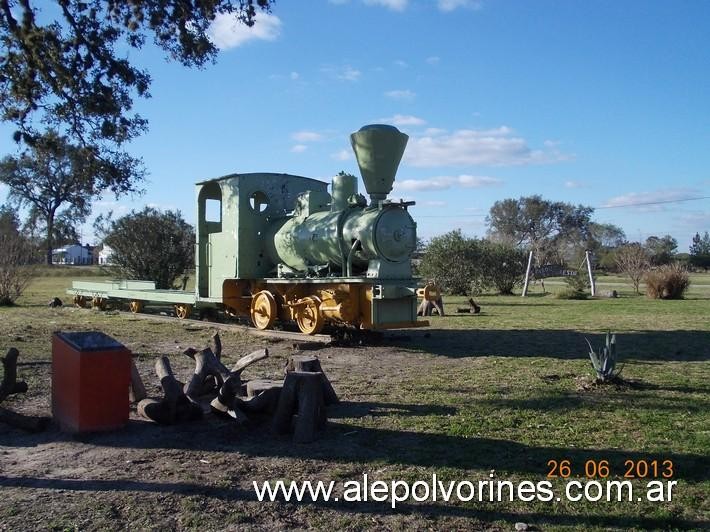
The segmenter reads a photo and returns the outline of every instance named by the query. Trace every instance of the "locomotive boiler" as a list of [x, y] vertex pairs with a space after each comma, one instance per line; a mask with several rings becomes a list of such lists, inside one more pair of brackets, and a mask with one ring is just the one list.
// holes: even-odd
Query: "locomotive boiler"
[[[333, 178], [329, 192], [326, 182], [294, 175], [267, 173], [234, 174], [196, 184], [197, 207], [196, 280], [193, 298], [185, 298], [181, 291], [156, 291], [138, 281], [124, 281], [102, 297], [129, 299], [135, 312], [151, 301], [174, 302], [178, 316], [186, 316], [195, 308], [220, 308], [230, 315], [249, 318], [258, 329], [270, 329], [278, 322], [295, 321], [302, 333], [317, 334], [326, 323], [348, 325], [363, 329], [381, 329], [410, 327], [427, 324], [416, 320], [416, 280], [412, 276], [411, 258], [416, 246], [416, 224], [406, 209], [414, 203], [388, 200], [408, 138], [395, 127], [384, 125], [368, 125], [353, 133], [350, 138], [368, 198], [359, 193], [357, 178], [343, 173]], [[92, 291], [74, 289], [75, 297], [89, 297]]]

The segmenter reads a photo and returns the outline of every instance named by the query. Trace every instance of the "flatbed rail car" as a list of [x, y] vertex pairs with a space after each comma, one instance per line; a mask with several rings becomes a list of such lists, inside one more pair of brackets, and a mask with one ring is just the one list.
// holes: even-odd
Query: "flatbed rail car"
[[414, 203], [388, 200], [408, 137], [392, 126], [369, 125], [352, 134], [351, 142], [370, 201], [358, 192], [358, 182], [354, 176], [342, 174], [333, 177], [330, 194], [326, 182], [294, 175], [267, 173], [236, 174], [197, 183], [196, 279], [194, 292], [178, 290], [156, 290], [153, 282], [120, 280], [101, 283], [78, 281], [68, 291], [79, 305], [101, 306], [116, 300], [127, 302], [132, 312], [140, 312], [146, 304], [173, 304], [177, 317], [186, 318], [194, 311], [204, 312], [219, 309], [232, 316], [249, 318], [258, 329], [270, 329], [278, 321], [295, 321], [303, 334], [318, 334], [327, 322], [371, 330], [423, 326], [428, 322], [417, 321], [417, 279], [412, 276], [411, 258], [416, 246], [416, 224], [407, 210]]

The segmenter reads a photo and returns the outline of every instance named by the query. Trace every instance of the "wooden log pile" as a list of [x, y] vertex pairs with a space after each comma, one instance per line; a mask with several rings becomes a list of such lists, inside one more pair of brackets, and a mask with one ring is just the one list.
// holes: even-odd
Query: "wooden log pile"
[[481, 306], [477, 305], [473, 298], [469, 298], [467, 302], [468, 302], [469, 306], [467, 307], [457, 307], [457, 313], [464, 313], [479, 314], [481, 311]]
[[318, 358], [310, 356], [292, 356], [286, 363], [283, 380], [256, 379], [242, 381], [242, 373], [247, 367], [268, 357], [268, 349], [257, 350], [239, 359], [230, 370], [221, 362], [222, 346], [218, 333], [213, 336], [210, 346], [200, 350], [189, 348], [183, 353], [195, 361], [195, 370], [185, 384], [180, 383], [174, 376], [167, 357], [160, 357], [156, 363], [156, 370], [164, 395], [162, 399], [144, 399], [138, 402], [138, 414], [159, 424], [171, 424], [191, 421], [208, 412], [221, 417], [233, 419], [237, 424], [244, 424], [270, 416], [272, 431], [277, 434], [293, 433], [293, 440], [298, 443], [306, 443], [316, 440], [318, 431], [327, 424], [326, 406], [338, 402], [338, 397], [330, 382], [323, 371]]
[[418, 308], [417, 313], [418, 316], [431, 316], [434, 311], [440, 316], [444, 316], [444, 307], [443, 300], [441, 295], [439, 295], [438, 298], [431, 300], [424, 298], [421, 302]]
[[[26, 393], [28, 389], [26, 382], [17, 380], [17, 362], [19, 355], [19, 351], [15, 348], [10, 348], [5, 357], [0, 359], [4, 370], [2, 382], [0, 384], [0, 404], [11, 394]], [[37, 432], [45, 430], [48, 426], [51, 418], [45, 417], [29, 416], [22, 414], [0, 407], [0, 422], [28, 431]]]

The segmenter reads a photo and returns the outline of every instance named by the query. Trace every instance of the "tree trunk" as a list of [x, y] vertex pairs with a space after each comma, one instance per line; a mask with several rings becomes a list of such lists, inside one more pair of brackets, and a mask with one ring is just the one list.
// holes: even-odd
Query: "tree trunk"
[[53, 237], [54, 215], [54, 211], [51, 211], [47, 217], [47, 225], [46, 248], [46, 263], [49, 267], [53, 265], [52, 259], [53, 243]]
[[326, 421], [325, 408], [323, 396], [323, 388], [321, 384], [322, 373], [304, 372], [298, 372], [299, 378], [297, 391], [298, 411], [295, 422], [294, 433], [294, 443], [310, 443], [316, 439], [317, 431], [324, 426]]

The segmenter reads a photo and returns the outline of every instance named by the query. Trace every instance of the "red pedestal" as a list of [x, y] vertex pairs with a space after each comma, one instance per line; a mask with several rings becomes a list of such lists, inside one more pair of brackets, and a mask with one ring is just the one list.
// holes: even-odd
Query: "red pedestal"
[[100, 332], [56, 332], [52, 339], [52, 410], [54, 418], [63, 430], [71, 432], [83, 432], [109, 430], [123, 427], [127, 424], [129, 417], [129, 394], [131, 353], [127, 348], [112, 338]]

